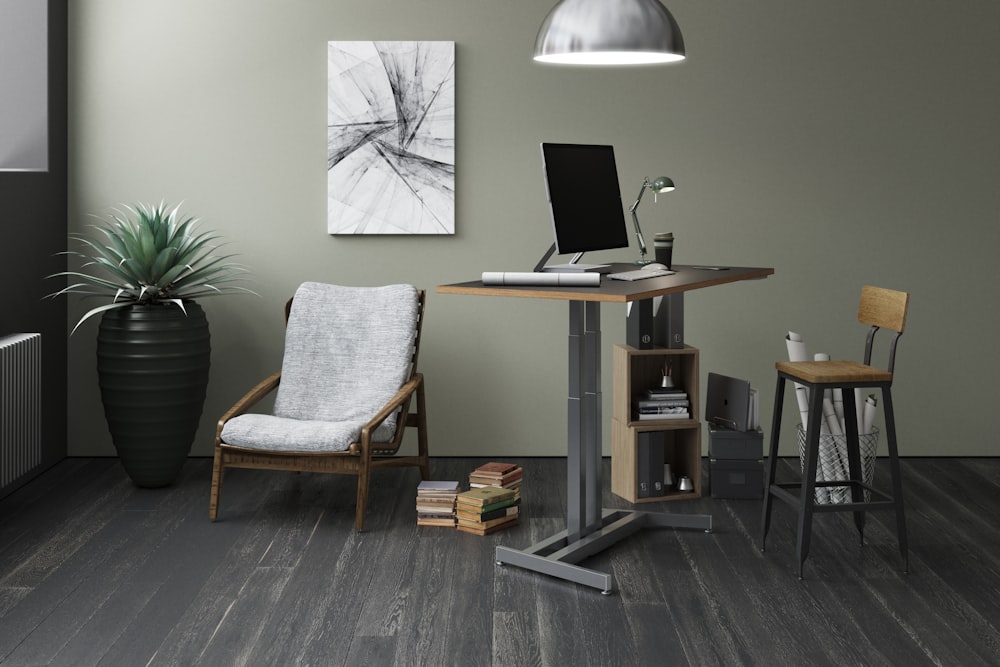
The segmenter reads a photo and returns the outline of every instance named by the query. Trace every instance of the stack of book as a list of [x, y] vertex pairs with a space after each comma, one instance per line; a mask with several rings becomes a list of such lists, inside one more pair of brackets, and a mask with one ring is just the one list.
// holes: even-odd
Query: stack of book
[[456, 504], [457, 526], [458, 530], [480, 535], [485, 535], [499, 530], [517, 525], [519, 518], [520, 488], [504, 488], [493, 486], [472, 489], [458, 494]]
[[675, 387], [656, 387], [647, 390], [645, 398], [636, 401], [636, 409], [639, 420], [690, 419], [690, 403], [688, 395], [685, 390]]
[[418, 487], [416, 501], [417, 525], [454, 527], [456, 523], [456, 499], [459, 493], [459, 481], [439, 481], [423, 480]]
[[490, 486], [514, 489], [519, 488], [523, 475], [523, 469], [515, 464], [499, 462], [490, 462], [476, 468], [469, 476], [470, 488], [481, 488]]

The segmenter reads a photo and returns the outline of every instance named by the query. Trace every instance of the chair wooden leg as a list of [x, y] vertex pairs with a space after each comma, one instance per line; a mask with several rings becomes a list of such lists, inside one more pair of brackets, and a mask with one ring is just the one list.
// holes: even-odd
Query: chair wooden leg
[[217, 517], [222, 488], [224, 472], [222, 462], [222, 453], [220, 449], [216, 447], [214, 459], [213, 471], [210, 495], [210, 503], [209, 514], [210, 520], [215, 521]]
[[355, 529], [363, 532], [366, 515], [366, 510], [371, 472], [369, 448], [363, 446], [362, 461], [358, 476], [358, 483], [356, 503]]
[[421, 382], [417, 389], [417, 424], [418, 446], [418, 454], [421, 462], [419, 467], [422, 480], [430, 480], [426, 413], [426, 409], [424, 387], [424, 381]]

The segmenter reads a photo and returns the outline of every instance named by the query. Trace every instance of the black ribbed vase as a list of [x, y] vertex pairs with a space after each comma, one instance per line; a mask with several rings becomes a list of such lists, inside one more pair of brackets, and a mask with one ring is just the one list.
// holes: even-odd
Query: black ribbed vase
[[163, 487], [175, 481], [190, 451], [203, 409], [209, 375], [211, 347], [208, 323], [203, 309], [196, 302], [185, 302], [186, 315], [176, 304], [137, 305], [105, 312], [100, 323], [97, 343], [98, 377], [107, 421], [117, 453], [128, 475], [140, 487]]

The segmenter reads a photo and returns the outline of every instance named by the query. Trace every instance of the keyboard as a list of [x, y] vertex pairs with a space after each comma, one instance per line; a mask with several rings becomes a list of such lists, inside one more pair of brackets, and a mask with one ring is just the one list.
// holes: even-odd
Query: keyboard
[[659, 269], [638, 269], [627, 271], [607, 274], [608, 279], [617, 280], [632, 281], [674, 275], [674, 271]]

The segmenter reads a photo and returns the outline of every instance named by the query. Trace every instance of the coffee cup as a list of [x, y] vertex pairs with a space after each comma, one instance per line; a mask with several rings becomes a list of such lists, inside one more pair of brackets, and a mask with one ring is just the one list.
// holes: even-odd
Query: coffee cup
[[673, 233], [658, 233], [654, 235], [654, 253], [656, 262], [665, 265], [668, 269], [672, 268]]

